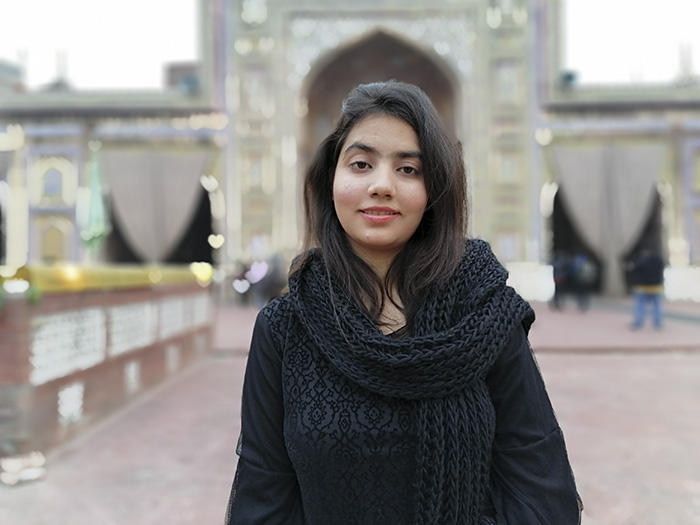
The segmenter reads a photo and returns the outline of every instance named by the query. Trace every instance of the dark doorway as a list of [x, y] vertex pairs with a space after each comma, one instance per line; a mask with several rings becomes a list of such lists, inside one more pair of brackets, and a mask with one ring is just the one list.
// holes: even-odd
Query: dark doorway
[[197, 262], [205, 262], [213, 264], [212, 248], [208, 239], [213, 232], [210, 200], [208, 192], [202, 187], [200, 198], [196, 212], [188, 228], [182, 238], [180, 242], [164, 262], [170, 264], [177, 264]]
[[108, 207], [110, 211], [110, 218], [112, 229], [106, 240], [104, 252], [106, 262], [120, 264], [143, 264], [145, 261], [134, 252], [124, 235], [118, 219], [114, 212], [114, 206], [113, 204]]
[[552, 252], [549, 260], [553, 260], [555, 255], [571, 258], [578, 254], [583, 254], [596, 265], [596, 276], [593, 282], [590, 286], [591, 291], [596, 292], [600, 292], [601, 288], [603, 271], [603, 266], [601, 261], [593, 250], [586, 243], [571, 220], [564, 201], [562, 188], [559, 188], [554, 196], [553, 211], [550, 221], [550, 230], [552, 233]]
[[[213, 232], [210, 201], [208, 193], [205, 189], [201, 187], [199, 202], [193, 219], [176, 247], [161, 263], [168, 264], [188, 264], [194, 262], [202, 262], [213, 263], [213, 255], [211, 246], [208, 239]], [[111, 215], [112, 229], [105, 246], [105, 257], [108, 262], [127, 264], [142, 264], [147, 262], [133, 250], [128, 241], [124, 236], [118, 220], [113, 212]]]

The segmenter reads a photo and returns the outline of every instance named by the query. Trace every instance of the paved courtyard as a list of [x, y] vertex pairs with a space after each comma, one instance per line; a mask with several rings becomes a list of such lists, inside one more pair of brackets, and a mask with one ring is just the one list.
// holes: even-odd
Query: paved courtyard
[[[664, 331], [628, 331], [629, 303], [623, 301], [595, 303], [590, 311], [581, 314], [571, 306], [564, 312], [553, 312], [544, 304], [534, 303], [539, 318], [531, 334], [531, 340], [568, 445], [570, 457], [585, 506], [584, 525], [681, 525], [700, 524], [700, 329], [700, 306], [687, 303], [671, 303]], [[171, 525], [221, 524], [236, 461], [235, 450], [239, 427], [240, 394], [247, 346], [255, 313], [254, 309], [220, 308], [213, 356], [154, 389], [100, 423], [85, 434], [47, 455], [48, 476], [43, 480], [14, 487], [0, 486], [0, 524], [17, 525]]]

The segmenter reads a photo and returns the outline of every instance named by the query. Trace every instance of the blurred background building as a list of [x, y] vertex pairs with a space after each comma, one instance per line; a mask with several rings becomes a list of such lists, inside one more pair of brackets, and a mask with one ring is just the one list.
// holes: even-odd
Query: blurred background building
[[[599, 268], [595, 287], [602, 293], [621, 296], [626, 290], [625, 263], [645, 245], [661, 250], [678, 276], [688, 277], [700, 261], [700, 88], [690, 47], [679, 49], [676, 76], [669, 82], [585, 83], [567, 64], [563, 52], [567, 33], [566, 10], [578, 0], [359, 0], [355, 2], [263, 0], [200, 0], [191, 21], [197, 35], [197, 59], [175, 61], [164, 66], [161, 90], [85, 90], [72, 86], [69, 54], [57, 56], [55, 79], [39, 88], [27, 86], [23, 61], [0, 61], [0, 263], [11, 269], [30, 263], [213, 263], [228, 295], [243, 290], [267, 271], [251, 264], [277, 257], [287, 262], [301, 245], [300, 179], [318, 143], [332, 128], [344, 96], [358, 83], [392, 79], [415, 83], [429, 94], [453, 135], [462, 144], [470, 178], [471, 234], [488, 240], [526, 296], [544, 299], [551, 293], [549, 263], [554, 252], [585, 253]], [[166, 7], [158, 24], [170, 24]]]

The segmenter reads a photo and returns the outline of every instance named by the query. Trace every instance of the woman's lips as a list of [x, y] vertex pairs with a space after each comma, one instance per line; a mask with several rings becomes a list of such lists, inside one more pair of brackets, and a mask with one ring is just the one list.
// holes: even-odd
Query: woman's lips
[[391, 220], [399, 216], [399, 212], [391, 208], [383, 207], [373, 207], [360, 210], [360, 212], [365, 219], [375, 223], [380, 222], [386, 222]]

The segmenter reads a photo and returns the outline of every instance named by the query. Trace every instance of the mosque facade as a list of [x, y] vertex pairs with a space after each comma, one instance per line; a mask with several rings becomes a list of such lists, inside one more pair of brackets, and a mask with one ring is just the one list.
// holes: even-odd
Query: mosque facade
[[[16, 266], [32, 262], [109, 262], [178, 263], [204, 259], [231, 273], [239, 261], [256, 261], [281, 253], [287, 260], [299, 249], [302, 232], [300, 181], [318, 143], [332, 128], [344, 96], [358, 83], [395, 79], [420, 85], [432, 99], [451, 134], [461, 144], [469, 175], [470, 234], [488, 240], [503, 263], [536, 275], [555, 251], [587, 253], [600, 267], [599, 290], [614, 295], [625, 292], [624, 265], [643, 245], [661, 249], [672, 266], [698, 266], [700, 255], [700, 88], [690, 70], [674, 86], [582, 87], [560, 67], [561, 27], [558, 22], [561, 2], [553, 0], [359, 0], [355, 2], [260, 0], [202, 2], [202, 59], [196, 70], [178, 69], [172, 89], [164, 95], [92, 96], [59, 89], [45, 93], [17, 93], [6, 80], [0, 90], [0, 201], [3, 237], [2, 264]], [[96, 196], [102, 194], [108, 206], [101, 216]], [[104, 236], [104, 243], [89, 242]]]
[[[278, 1], [249, 1], [234, 18], [231, 67], [236, 96], [235, 125], [230, 128], [229, 144], [235, 152], [235, 172], [240, 174], [228, 195], [229, 211], [240, 209], [245, 218], [230, 247], [234, 253], [245, 253], [251, 238], [262, 235], [273, 245], [293, 251], [299, 244], [299, 181], [318, 143], [331, 131], [344, 97], [356, 84], [393, 79], [417, 84], [428, 93], [456, 140], [461, 142], [471, 179], [471, 232], [489, 239], [506, 260], [538, 259], [540, 255], [537, 197], [531, 190], [538, 169], [533, 130], [537, 111], [531, 63], [534, 41], [526, 5], [510, 2], [458, 1], [416, 2], [356, 2], [352, 4], [307, 1], [301, 4]], [[271, 216], [269, 209], [282, 211]]]

